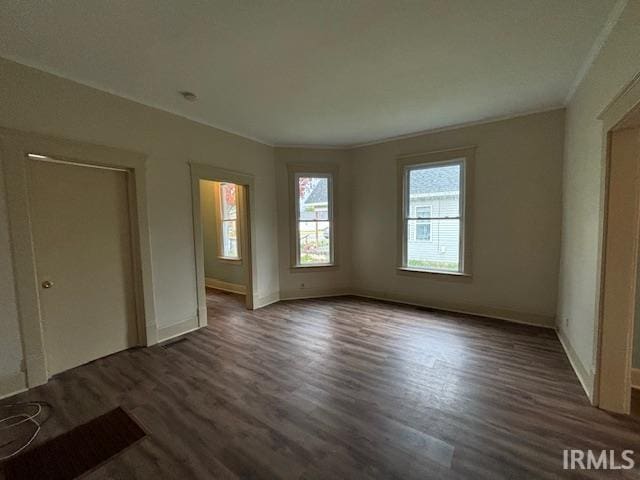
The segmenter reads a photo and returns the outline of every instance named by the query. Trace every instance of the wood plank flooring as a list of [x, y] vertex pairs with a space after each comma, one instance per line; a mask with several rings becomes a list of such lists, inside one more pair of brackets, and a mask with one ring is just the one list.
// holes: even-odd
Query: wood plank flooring
[[631, 406], [631, 415], [638, 417], [640, 417], [640, 389], [634, 389], [636, 388], [632, 389]]
[[[55, 407], [36, 444], [121, 405], [145, 426], [150, 436], [86, 477], [92, 479], [244, 478], [287, 479], [572, 478], [602, 478], [603, 471], [562, 471], [563, 448], [640, 450], [640, 419], [610, 414], [590, 406], [553, 331], [503, 322], [348, 297], [282, 302], [254, 312], [245, 310], [240, 296], [208, 290], [209, 327], [194, 332], [172, 346], [132, 349], [59, 374], [46, 385], [3, 401], [46, 400]], [[638, 478], [639, 469], [606, 473], [613, 478]]]

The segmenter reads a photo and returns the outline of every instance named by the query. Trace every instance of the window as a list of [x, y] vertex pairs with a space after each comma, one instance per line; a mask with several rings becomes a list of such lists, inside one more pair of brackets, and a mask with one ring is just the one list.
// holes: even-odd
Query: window
[[402, 180], [402, 238], [401, 269], [430, 272], [459, 274], [468, 273], [469, 262], [468, 239], [465, 235], [465, 224], [467, 220], [465, 201], [466, 169], [473, 152], [470, 148], [445, 152], [439, 152], [399, 159], [399, 164]]
[[293, 174], [295, 206], [295, 253], [294, 266], [300, 267], [311, 266], [325, 266], [334, 264], [334, 251], [333, 240], [334, 236], [333, 219], [333, 175], [329, 173], [301, 173], [297, 172]]
[[[414, 238], [417, 241], [431, 241], [431, 220], [417, 220], [416, 223]], [[415, 206], [415, 217], [418, 219], [429, 219], [431, 216], [431, 206]]]
[[218, 183], [218, 203], [219, 207], [218, 211], [219, 217], [219, 257], [225, 259], [240, 260], [240, 256], [238, 218], [238, 206], [239, 190], [238, 186], [232, 183]]

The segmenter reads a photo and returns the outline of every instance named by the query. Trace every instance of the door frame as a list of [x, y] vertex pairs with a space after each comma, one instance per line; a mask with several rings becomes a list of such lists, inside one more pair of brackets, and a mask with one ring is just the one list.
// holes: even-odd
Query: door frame
[[[622, 123], [630, 112], [640, 107], [640, 71], [634, 78], [612, 101], [597, 118], [603, 122], [602, 168], [604, 173], [602, 177], [600, 202], [602, 214], [600, 229], [598, 256], [600, 260], [597, 275], [596, 324], [594, 344], [595, 368], [592, 404], [606, 410], [628, 414], [630, 409], [632, 345], [634, 315], [636, 307], [636, 275], [639, 258], [638, 251], [638, 234], [640, 230], [640, 205], [635, 205], [635, 212], [630, 212], [631, 231], [635, 232], [634, 238], [629, 238], [627, 233], [618, 232], [609, 222], [609, 192], [616, 189], [616, 185], [612, 185], [611, 168], [611, 151], [612, 133], [620, 128]], [[622, 285], [614, 280], [610, 280], [612, 271], [607, 271], [608, 266], [621, 264], [632, 265], [634, 274], [630, 284]], [[607, 250], [607, 237], [613, 235], [625, 235], [631, 248], [615, 250]], [[638, 192], [640, 185], [631, 172], [626, 178], [636, 180], [633, 188]]]
[[29, 388], [46, 383], [49, 377], [46, 362], [45, 346], [42, 329], [42, 315], [40, 306], [28, 190], [27, 154], [46, 156], [70, 164], [108, 167], [122, 169], [127, 173], [130, 226], [131, 230], [134, 291], [138, 337], [138, 344], [147, 346], [157, 343], [157, 329], [155, 313], [145, 182], [145, 155], [113, 148], [72, 141], [11, 129], [0, 128], [0, 159], [3, 163], [15, 283], [19, 322], [21, 334], [27, 386]]
[[254, 310], [254, 294], [256, 287], [255, 230], [254, 206], [255, 190], [253, 175], [242, 173], [204, 164], [189, 162], [191, 183], [195, 260], [198, 319], [198, 326], [203, 327], [207, 325], [207, 314], [205, 277], [203, 230], [201, 217], [200, 196], [200, 180], [227, 182], [243, 186], [245, 194], [243, 213], [241, 221], [243, 269], [245, 274], [245, 297], [247, 309]]

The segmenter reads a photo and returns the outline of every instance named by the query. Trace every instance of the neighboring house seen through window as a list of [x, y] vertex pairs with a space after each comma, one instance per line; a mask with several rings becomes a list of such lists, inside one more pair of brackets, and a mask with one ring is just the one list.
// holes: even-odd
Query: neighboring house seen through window
[[455, 151], [449, 156], [444, 152], [423, 155], [413, 158], [399, 160], [401, 168], [403, 196], [402, 209], [403, 227], [402, 262], [401, 267], [405, 269], [449, 273], [466, 273], [465, 258], [465, 185], [467, 158], [459, 156], [459, 152]]
[[295, 212], [295, 257], [295, 266], [320, 266], [333, 264], [333, 178], [332, 174], [316, 173], [309, 174], [303, 173], [295, 173], [294, 178]]

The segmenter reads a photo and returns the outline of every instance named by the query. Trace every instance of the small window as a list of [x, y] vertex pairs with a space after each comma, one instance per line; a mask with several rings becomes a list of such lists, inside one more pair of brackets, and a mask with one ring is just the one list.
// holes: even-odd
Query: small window
[[467, 158], [460, 155], [461, 151], [453, 151], [449, 154], [442, 152], [400, 159], [399, 164], [402, 174], [402, 259], [401, 268], [420, 271], [450, 273], [466, 273], [465, 253], [465, 185]]
[[416, 206], [415, 210], [416, 224], [414, 239], [417, 241], [431, 241], [431, 206]]
[[333, 225], [333, 176], [329, 174], [314, 173], [310, 174], [296, 172], [293, 176], [294, 184], [295, 208], [295, 266], [323, 266], [332, 265], [334, 256], [333, 249], [334, 230]]
[[238, 195], [239, 191], [238, 186], [232, 183], [219, 183], [218, 195], [219, 203], [219, 257], [225, 259], [240, 260], [238, 217]]

